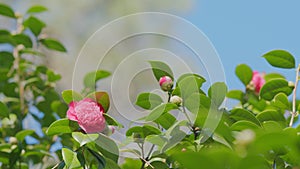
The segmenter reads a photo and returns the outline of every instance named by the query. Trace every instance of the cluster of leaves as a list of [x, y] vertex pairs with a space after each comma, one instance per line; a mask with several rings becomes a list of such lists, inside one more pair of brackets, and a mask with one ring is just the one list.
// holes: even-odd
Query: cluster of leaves
[[[42, 166], [47, 159], [52, 158], [49, 152], [50, 146], [56, 141], [56, 137], [49, 137], [45, 135], [45, 128], [59, 117], [64, 117], [67, 105], [61, 101], [59, 95], [55, 90], [55, 83], [60, 80], [61, 76], [45, 66], [38, 64], [37, 60], [47, 55], [43, 51], [47, 49], [63, 52], [67, 52], [65, 48], [61, 43], [54, 39], [48, 38], [43, 34], [43, 30], [47, 25], [37, 17], [39, 13], [47, 11], [47, 8], [40, 6], [31, 6], [24, 15], [14, 12], [12, 8], [4, 4], [0, 4], [0, 13], [1, 17], [6, 17], [8, 21], [14, 23], [15, 27], [11, 29], [4, 29], [0, 30], [0, 45], [1, 49], [0, 54], [0, 117], [1, 121], [0, 136], [0, 164], [1, 168], [30, 168], [29, 164]], [[35, 127], [41, 129], [29, 129], [28, 124], [34, 122], [38, 125]], [[31, 122], [25, 119], [31, 118]]]

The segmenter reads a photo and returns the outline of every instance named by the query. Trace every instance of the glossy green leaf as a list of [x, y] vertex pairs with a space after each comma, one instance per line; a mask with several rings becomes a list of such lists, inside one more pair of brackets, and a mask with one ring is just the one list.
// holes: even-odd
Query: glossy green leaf
[[245, 94], [241, 91], [239, 90], [232, 90], [228, 92], [226, 96], [227, 97], [233, 99], [240, 100], [238, 101], [243, 101], [244, 97]]
[[235, 123], [230, 127], [232, 129], [230, 130], [239, 131], [247, 129], [256, 129], [260, 127], [256, 124], [252, 122], [245, 120], [241, 120], [239, 121], [238, 121]]
[[240, 108], [236, 108], [231, 110], [230, 118], [231, 118], [237, 121], [244, 120], [246, 120], [254, 123], [259, 126], [260, 126], [260, 122], [259, 121], [254, 115], [254, 114], [245, 109]]
[[263, 55], [263, 57], [267, 60], [269, 64], [275, 67], [282, 68], [290, 69], [291, 68], [295, 68], [295, 59], [293, 55], [288, 52], [284, 50], [273, 50]]
[[17, 140], [21, 142], [23, 142], [26, 136], [34, 134], [36, 132], [33, 130], [21, 130], [23, 131], [19, 131], [16, 135]]
[[146, 121], [153, 121], [160, 117], [163, 113], [169, 112], [171, 110], [178, 109], [178, 106], [176, 104], [170, 103], [166, 103], [164, 104], [160, 104], [162, 105], [158, 106], [150, 112], [150, 114], [146, 117]]
[[266, 121], [279, 121], [284, 122], [286, 121], [282, 113], [277, 111], [271, 110], [266, 110], [260, 113], [256, 116], [258, 120], [259, 119], [261, 122]]
[[47, 72], [48, 81], [50, 82], [54, 82], [60, 80], [61, 79], [61, 75], [59, 74], [54, 73], [53, 71], [48, 69]]
[[31, 16], [26, 20], [24, 22], [24, 26], [29, 28], [33, 34], [37, 37], [41, 32], [42, 30], [46, 25], [44, 22], [37, 18], [33, 16]]
[[262, 125], [265, 130], [271, 132], [281, 131], [283, 130], [283, 126], [277, 122], [273, 121], [266, 121], [262, 122]]
[[39, 13], [44, 12], [48, 10], [46, 7], [40, 5], [36, 5], [31, 7], [27, 10], [27, 13]]
[[208, 93], [208, 94], [212, 101], [212, 103], [218, 107], [222, 104], [226, 96], [228, 89], [225, 83], [221, 82], [217, 82], [215, 83], [209, 88]]
[[105, 158], [106, 164], [104, 169], [121, 169], [117, 163], [112, 160], [108, 158]]
[[58, 51], [63, 52], [67, 52], [66, 48], [58, 41], [54, 39], [46, 38], [48, 39], [41, 39], [40, 41], [43, 45], [49, 49]]
[[5, 117], [9, 117], [9, 110], [7, 106], [5, 105], [7, 104], [5, 104], [0, 101], [0, 116], [1, 118]]
[[244, 64], [241, 64], [237, 66], [235, 70], [235, 73], [242, 83], [246, 86], [249, 84], [252, 79], [253, 74], [252, 70], [248, 65]]
[[93, 150], [88, 148], [88, 150], [95, 158], [98, 162], [97, 165], [98, 163], [98, 169], [104, 169], [104, 168], [106, 165], [106, 161], [104, 157], [97, 152]]
[[20, 44], [24, 45], [25, 48], [32, 48], [33, 44], [31, 38], [28, 36], [24, 34], [16, 34], [18, 35], [13, 35], [12, 37], [13, 41], [14, 39], [15, 45], [20, 45]]
[[110, 104], [109, 96], [108, 93], [100, 91], [95, 91], [97, 92], [90, 93], [87, 97], [92, 99], [96, 101], [104, 108], [104, 112], [107, 112], [109, 108]]
[[173, 79], [174, 79], [173, 77], [173, 73], [170, 67], [166, 64], [162, 62], [158, 61], [149, 61], [150, 65], [151, 63], [152, 70], [154, 75], [158, 82], [160, 78], [164, 76], [168, 76], [172, 78]]
[[126, 158], [125, 158], [124, 162], [121, 166], [122, 169], [140, 169], [142, 165], [142, 163], [140, 159]]
[[202, 93], [200, 88], [205, 81], [205, 79], [199, 75], [193, 74], [188, 73], [188, 74], [181, 75], [178, 80], [176, 84], [176, 89], [179, 89], [179, 93], [176, 95], [180, 95], [182, 98], [185, 103], [185, 99], [189, 98], [188, 97], [194, 93]]
[[81, 146], [82, 146], [88, 143], [96, 140], [99, 136], [99, 134], [84, 134], [80, 132], [74, 132], [73, 131], [72, 136], [80, 145]]
[[116, 144], [114, 140], [113, 140], [109, 137], [101, 133], [99, 133], [99, 136], [97, 140], [95, 140], [95, 144], [107, 151], [110, 152], [110, 153], [118, 156], [119, 154], [119, 148], [117, 144]]
[[202, 108], [206, 108], [208, 111], [211, 105], [211, 99], [208, 97], [202, 94], [198, 93], [194, 93], [188, 97], [185, 102], [185, 105], [184, 105], [188, 110], [194, 114], [197, 114], [200, 110]]
[[78, 123], [74, 121], [69, 120], [66, 118], [62, 119], [61, 119], [54, 122], [50, 125], [46, 132], [47, 135], [51, 136], [51, 135], [67, 133], [71, 133], [79, 128]]
[[166, 112], [156, 119], [153, 121], [160, 125], [165, 129], [169, 129], [176, 121], [176, 118], [171, 114], [167, 112]]
[[68, 104], [73, 101], [79, 101], [83, 99], [83, 96], [80, 94], [72, 90], [64, 90], [62, 93], [62, 97], [64, 101]]
[[112, 117], [106, 113], [103, 114], [103, 115], [105, 119], [107, 124], [110, 125], [117, 126], [121, 128], [123, 127], [123, 125], [117, 121]]
[[264, 78], [266, 82], [267, 82], [274, 79], [284, 79], [286, 78], [282, 75], [278, 73], [271, 73], [264, 75]]
[[[1, 51], [0, 54], [0, 70], [1, 68], [9, 70], [13, 64], [14, 58], [12, 54], [12, 53], [4, 51]], [[7, 77], [7, 75], [4, 76]]]
[[77, 168], [81, 167], [81, 165], [77, 157], [77, 153], [72, 151], [73, 150], [70, 150], [66, 148], [62, 148], [62, 156], [64, 161], [67, 168]]
[[274, 106], [285, 110], [289, 110], [290, 105], [287, 95], [283, 93], [281, 93], [277, 94], [274, 98], [273, 103]]
[[93, 88], [91, 89], [95, 88], [96, 84], [96, 83], [98, 80], [106, 78], [110, 76], [111, 74], [110, 72], [103, 70], [98, 70], [96, 71], [90, 72], [85, 75], [84, 80], [84, 84], [86, 88]]
[[131, 136], [135, 133], [141, 134], [140, 135], [141, 138], [145, 138], [150, 135], [157, 135], [161, 134], [161, 131], [157, 128], [149, 125], [145, 125], [143, 126], [136, 126], [131, 128], [127, 130], [126, 135], [127, 136]]
[[15, 18], [15, 15], [13, 10], [8, 5], [0, 3], [0, 15], [7, 16], [8, 17]]
[[274, 79], [269, 81], [262, 87], [260, 91], [260, 95], [263, 99], [268, 100], [272, 100], [276, 94], [281, 93], [281, 92], [286, 94], [288, 97], [292, 92], [293, 88], [289, 87], [287, 81], [283, 79]]
[[150, 110], [151, 110], [156, 107], [163, 103], [163, 102], [162, 98], [158, 95], [153, 93], [142, 93], [137, 97], [136, 104], [137, 105], [145, 109]]

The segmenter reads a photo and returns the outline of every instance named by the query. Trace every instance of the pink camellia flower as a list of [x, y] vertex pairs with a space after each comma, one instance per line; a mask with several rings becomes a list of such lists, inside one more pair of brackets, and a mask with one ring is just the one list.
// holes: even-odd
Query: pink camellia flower
[[261, 74], [257, 71], [253, 71], [253, 76], [251, 82], [254, 87], [255, 91], [255, 92], [259, 93], [260, 91], [260, 90], [265, 83], [265, 79], [264, 79], [262, 74]]
[[170, 91], [172, 89], [173, 85], [173, 79], [172, 81], [171, 77], [167, 76], [164, 76], [160, 78], [159, 83], [161, 87], [162, 90], [166, 91]]
[[89, 98], [86, 98], [78, 102], [73, 101], [69, 104], [69, 108], [67, 112], [67, 118], [73, 121], [77, 121], [80, 127], [87, 133], [97, 133], [101, 132], [105, 129], [106, 125], [104, 115], [103, 117], [104, 110], [102, 106], [95, 101]]

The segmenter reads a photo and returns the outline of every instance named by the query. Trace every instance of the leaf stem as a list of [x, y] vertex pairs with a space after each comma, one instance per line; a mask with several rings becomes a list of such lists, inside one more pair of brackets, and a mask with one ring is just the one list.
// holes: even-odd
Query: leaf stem
[[295, 86], [293, 91], [292, 106], [291, 118], [290, 120], [289, 127], [292, 127], [295, 116], [297, 115], [296, 110], [296, 99], [297, 89], [298, 83], [300, 79], [299, 80], [300, 65], [299, 63], [297, 70], [296, 71], [296, 75]]

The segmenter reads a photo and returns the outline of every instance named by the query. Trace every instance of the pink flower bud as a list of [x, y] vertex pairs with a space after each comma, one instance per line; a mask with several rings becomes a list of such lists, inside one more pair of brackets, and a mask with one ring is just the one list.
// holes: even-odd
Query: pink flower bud
[[104, 111], [104, 110], [100, 104], [99, 104], [95, 101], [89, 98], [86, 98], [78, 102], [73, 101], [69, 104], [69, 108], [67, 112], [67, 116], [69, 120], [77, 121], [80, 127], [87, 133], [96, 133], [100, 132], [104, 130], [106, 126], [105, 123], [105, 119], [103, 115]]
[[113, 126], [109, 125], [108, 127], [111, 134], [113, 134], [115, 131], [115, 126]]
[[263, 75], [256, 71], [253, 71], [253, 75], [252, 79], [250, 83], [252, 83], [254, 87], [255, 91], [255, 92], [259, 93], [260, 91], [260, 90], [265, 83], [265, 78], [264, 80]]
[[170, 91], [172, 89], [173, 85], [173, 80], [168, 76], [164, 76], [160, 78], [159, 83], [161, 87], [162, 90], [165, 91]]
[[179, 106], [180, 106], [182, 102], [182, 98], [178, 96], [173, 96], [170, 98], [170, 102], [175, 104]]

